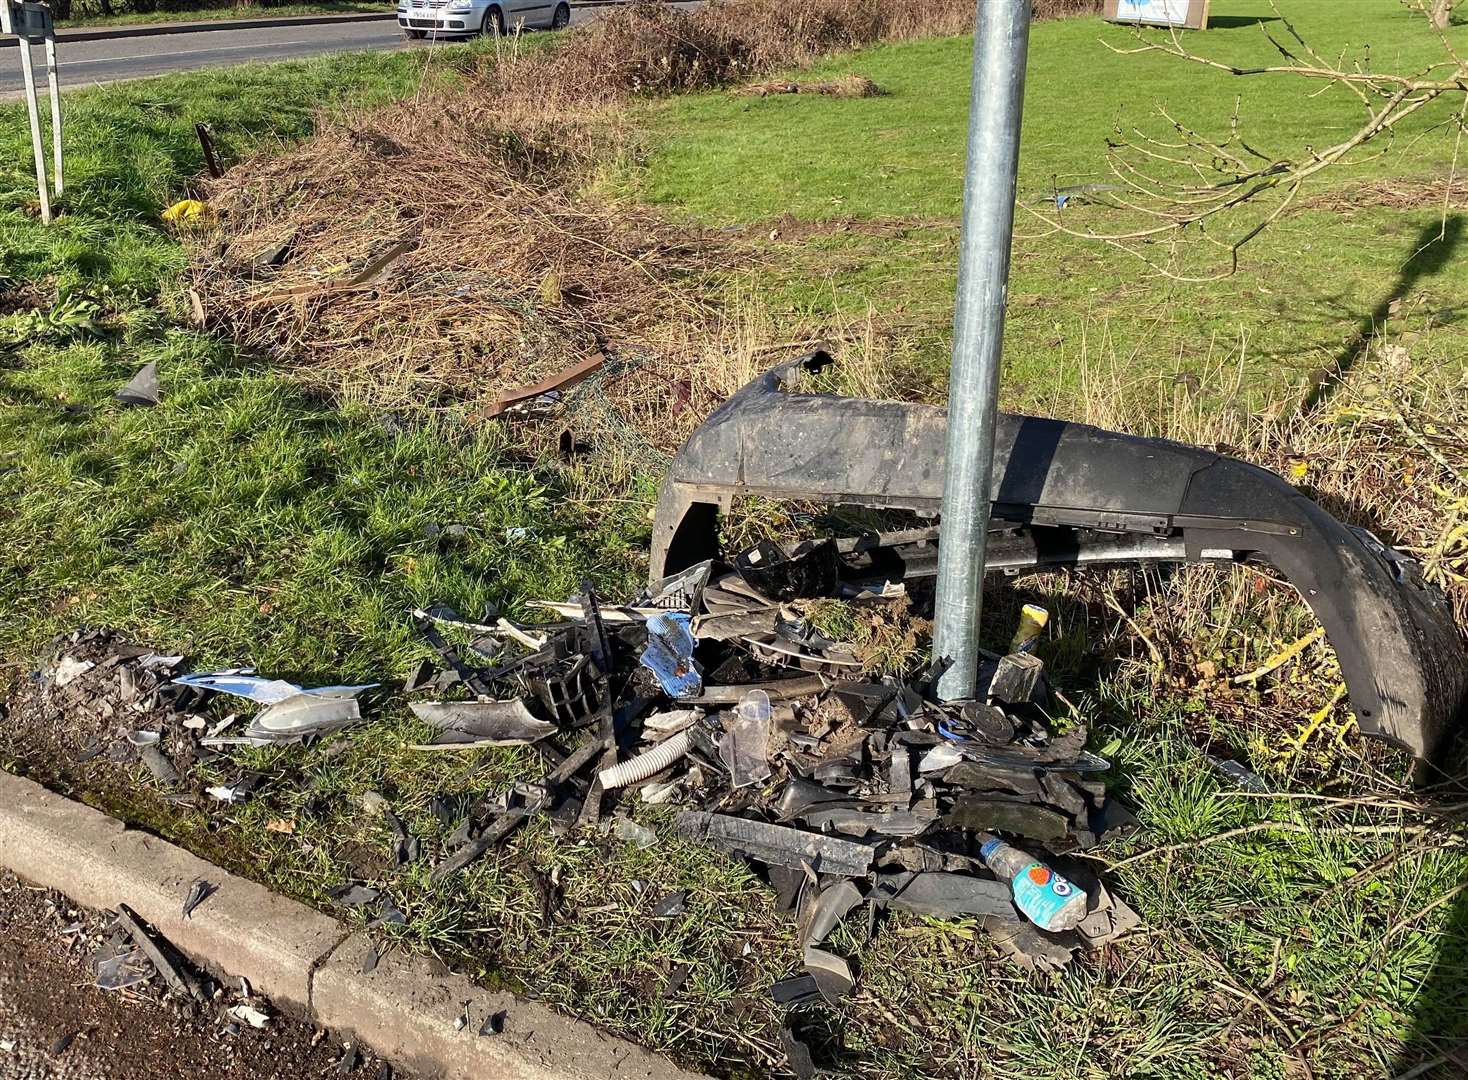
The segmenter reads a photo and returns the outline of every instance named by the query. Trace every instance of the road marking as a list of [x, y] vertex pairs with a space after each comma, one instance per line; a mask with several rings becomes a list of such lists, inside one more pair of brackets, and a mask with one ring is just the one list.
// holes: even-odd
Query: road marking
[[66, 61], [58, 66], [64, 67], [79, 66], [89, 64], [134, 61], [142, 61], [225, 51], [236, 51], [242, 49], [257, 49], [263, 47], [275, 48], [299, 44], [309, 44], [313, 43], [310, 39], [257, 44], [245, 44], [192, 50], [174, 51], [152, 54], [137, 54], [126, 56], [106, 57], [75, 61]]

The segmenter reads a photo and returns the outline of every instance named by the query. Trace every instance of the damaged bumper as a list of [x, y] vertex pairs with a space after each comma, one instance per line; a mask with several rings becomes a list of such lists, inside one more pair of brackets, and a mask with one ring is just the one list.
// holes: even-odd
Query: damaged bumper
[[[1392, 740], [1426, 761], [1445, 748], [1468, 704], [1468, 659], [1445, 599], [1419, 578], [1414, 565], [1364, 531], [1345, 526], [1272, 472], [1202, 449], [1055, 420], [1000, 413], [996, 440], [988, 569], [1156, 561], [1270, 564], [1283, 574], [1310, 605], [1336, 651], [1362, 732]], [[727, 399], [690, 438], [671, 465], [660, 494], [653, 534], [651, 573], [653, 581], [718, 554], [717, 519], [737, 495], [908, 510], [935, 517], [941, 508], [946, 412], [938, 407], [784, 391], [802, 368], [815, 370], [830, 360], [820, 353], [774, 368]], [[844, 547], [890, 576], [917, 576], [935, 569], [936, 533], [919, 531], [872, 547]]]

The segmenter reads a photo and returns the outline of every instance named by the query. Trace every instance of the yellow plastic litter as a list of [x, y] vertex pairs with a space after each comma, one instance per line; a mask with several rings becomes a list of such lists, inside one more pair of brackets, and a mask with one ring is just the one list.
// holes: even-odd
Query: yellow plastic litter
[[209, 212], [208, 205], [199, 200], [191, 199], [185, 199], [174, 204], [165, 210], [161, 216], [163, 221], [172, 224], [196, 221], [207, 216]]
[[1022, 609], [1019, 623], [1010, 645], [1010, 652], [1020, 652], [1029, 650], [1041, 634], [1048, 622], [1049, 616], [1048, 610], [1038, 605], [1025, 604]]

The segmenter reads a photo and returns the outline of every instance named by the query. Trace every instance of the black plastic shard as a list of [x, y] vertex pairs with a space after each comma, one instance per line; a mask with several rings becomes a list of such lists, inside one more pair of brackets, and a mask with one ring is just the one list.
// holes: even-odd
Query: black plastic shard
[[328, 891], [328, 896], [344, 907], [360, 907], [374, 902], [380, 897], [380, 892], [376, 889], [353, 883], [333, 888]]
[[839, 576], [839, 555], [834, 541], [827, 539], [802, 544], [789, 554], [778, 544], [770, 540], [764, 540], [733, 557], [733, 564], [742, 578], [763, 596], [783, 602], [799, 598], [830, 596], [835, 592]]
[[858, 802], [850, 793], [827, 788], [819, 784], [796, 777], [788, 781], [775, 805], [779, 820], [788, 821], [801, 816], [815, 808], [831, 808], [835, 806], [854, 806]]
[[[881, 875], [878, 885], [884, 887], [890, 882], [897, 887], [885, 901], [890, 907], [919, 914], [945, 916], [961, 915], [984, 916], [1015, 920], [1020, 917], [1013, 903], [1009, 886], [1002, 882], [963, 874], [940, 872], [927, 872], [914, 875]], [[905, 884], [901, 884], [902, 878], [911, 878]]]
[[202, 879], [196, 879], [192, 883], [183, 903], [181, 911], [182, 918], [189, 919], [196, 908], [217, 891], [218, 886]]
[[833, 686], [833, 693], [847, 708], [856, 724], [867, 726], [880, 725], [885, 726], [897, 720], [895, 710], [887, 708], [895, 701], [898, 692], [897, 687], [879, 683], [843, 682]]
[[1043, 841], [1061, 840], [1069, 833], [1072, 822], [1064, 815], [1044, 807], [1000, 797], [969, 795], [957, 799], [943, 821], [951, 826], [965, 829], [1007, 833]]
[[818, 1074], [809, 1048], [788, 1025], [780, 1029], [779, 1036], [781, 1047], [785, 1054], [788, 1067], [797, 1080], [812, 1080]]
[[157, 934], [125, 903], [118, 906], [118, 920], [172, 990], [201, 1002], [206, 999], [203, 987], [188, 969], [172, 944]]
[[821, 996], [820, 988], [815, 977], [809, 974], [803, 974], [778, 981], [771, 986], [771, 996], [776, 1005], [796, 1005], [815, 1000]]
[[807, 863], [815, 872], [851, 876], [862, 876], [870, 869], [877, 848], [863, 842], [815, 834], [796, 829], [732, 816], [695, 811], [680, 813], [676, 828], [685, 835], [730, 853], [744, 856], [768, 863], [798, 868]]

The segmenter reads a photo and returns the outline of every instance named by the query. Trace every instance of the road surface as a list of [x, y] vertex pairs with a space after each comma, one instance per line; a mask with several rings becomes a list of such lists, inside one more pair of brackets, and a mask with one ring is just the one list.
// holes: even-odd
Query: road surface
[[30, 886], [8, 873], [0, 872], [0, 1078], [7, 1080], [311, 1080], [344, 1076], [350, 1080], [411, 1079], [363, 1053], [352, 1053], [345, 1069], [337, 1070], [348, 1053], [341, 1042], [307, 1024], [277, 1013], [273, 1006], [257, 997], [250, 1000], [269, 1018], [259, 1030], [229, 1015], [231, 996], [201, 1006], [165, 995], [156, 976], [140, 987], [110, 991], [97, 989], [92, 955], [111, 922], [107, 915], [76, 908], [58, 894]]
[[[385, 20], [245, 29], [199, 31], [187, 33], [60, 42], [57, 50], [63, 89], [198, 69], [224, 67], [248, 62], [289, 60], [336, 52], [435, 47], [429, 42], [406, 42], [395, 20]], [[0, 47], [0, 99], [17, 97], [23, 89], [18, 49]], [[573, 25], [600, 17], [605, 7], [573, 7]], [[38, 65], [45, 63], [38, 47], [33, 54]], [[45, 94], [44, 71], [41, 67], [40, 89]]]

